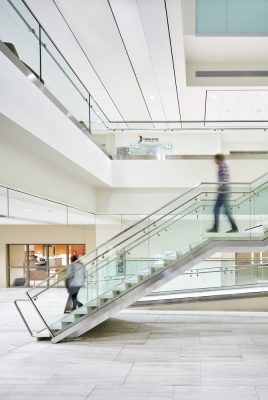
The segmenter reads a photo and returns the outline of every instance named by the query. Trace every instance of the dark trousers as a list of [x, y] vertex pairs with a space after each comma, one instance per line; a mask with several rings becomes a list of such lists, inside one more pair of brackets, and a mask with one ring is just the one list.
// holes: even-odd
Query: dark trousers
[[224, 209], [224, 210], [227, 217], [230, 223], [232, 228], [237, 228], [236, 224], [231, 214], [229, 202], [230, 194], [231, 193], [227, 190], [218, 193], [214, 208], [214, 224], [213, 228], [218, 231], [219, 225], [219, 220], [220, 210], [223, 205]]
[[79, 307], [83, 306], [83, 304], [77, 300], [78, 293], [80, 288], [77, 288], [77, 291], [73, 292], [72, 290], [71, 296], [73, 304], [72, 309], [73, 310], [74, 310]]

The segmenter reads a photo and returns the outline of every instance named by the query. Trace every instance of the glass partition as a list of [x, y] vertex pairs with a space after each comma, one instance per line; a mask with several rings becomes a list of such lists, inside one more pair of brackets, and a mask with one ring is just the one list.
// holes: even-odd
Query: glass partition
[[[70, 264], [70, 257], [75, 254], [78, 258], [83, 257], [86, 253], [86, 244], [10, 244], [8, 247], [8, 259], [9, 281], [9, 286], [21, 287], [19, 286], [32, 287], [40, 284], [45, 280], [50, 279], [56, 287], [60, 286], [65, 287], [66, 266]], [[47, 281], [44, 286], [47, 287]]]
[[8, 189], [5, 187], [1, 187], [0, 185], [0, 215], [3, 217], [8, 217], [9, 215], [9, 206], [8, 193]]
[[67, 206], [59, 203], [21, 192], [14, 190], [10, 189], [8, 190], [9, 196], [9, 216], [16, 218], [30, 220], [34, 223], [63, 224], [68, 224], [67, 213]]
[[213, 262], [211, 262], [212, 266], [206, 261], [207, 266], [204, 267], [205, 263], [202, 263], [202, 267], [196, 267], [186, 272], [167, 284], [163, 286], [151, 294], [167, 295], [174, 294], [187, 296], [194, 295], [195, 292], [211, 290], [215, 290], [231, 288], [235, 289], [242, 287], [246, 288], [253, 286], [267, 286], [268, 278], [268, 267], [264, 265], [258, 264], [251, 265], [249, 264], [239, 267], [234, 264], [224, 267]]
[[0, 2], [0, 40], [5, 43], [11, 52], [18, 57], [34, 76], [40, 79], [40, 69], [39, 42], [39, 24], [27, 9], [21, 0], [5, 0]]
[[46, 33], [42, 31], [42, 76], [46, 86], [57, 99], [65, 106], [68, 111], [70, 111], [77, 121], [81, 124], [81, 128], [83, 127], [89, 132], [89, 94], [61, 55]]
[[9, 246], [8, 260], [9, 282], [9, 286], [22, 287], [26, 285], [29, 280], [28, 273], [29, 259], [27, 256], [28, 252], [27, 251], [27, 245], [18, 245], [14, 244]]

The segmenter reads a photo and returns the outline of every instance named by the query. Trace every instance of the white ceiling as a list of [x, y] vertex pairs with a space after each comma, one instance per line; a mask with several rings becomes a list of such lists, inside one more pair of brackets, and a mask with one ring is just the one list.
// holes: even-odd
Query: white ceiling
[[210, 90], [207, 93], [206, 120], [211, 121], [215, 120], [222, 121], [251, 121], [250, 126], [259, 125], [258, 122], [255, 124], [256, 121], [268, 121], [268, 91], [258, 90], [228, 90], [224, 91]]
[[[44, 2], [40, 0], [28, 0], [29, 5], [40, 20], [67, 59], [81, 78], [110, 120], [115, 121], [121, 121], [180, 120], [180, 114], [176, 85], [174, 70], [179, 74], [185, 69], [180, 65], [173, 67], [170, 40], [174, 43], [174, 55], [179, 54], [177, 63], [184, 62], [183, 40], [179, 41], [176, 39], [182, 37], [182, 22], [180, 16], [180, 3], [175, 0], [166, 0], [166, 9], [164, 0], [109, 0], [80, 0], [79, 5], [73, 0], [51, 0]], [[167, 14], [170, 21], [170, 38], [167, 23]]]
[[[203, 120], [205, 113], [206, 90], [214, 86], [214, 90], [230, 89], [238, 91], [241, 105], [245, 105], [246, 110], [251, 109], [253, 98], [247, 95], [245, 88], [268, 90], [268, 79], [240, 78], [209, 79], [203, 78], [198, 79], [194, 77], [196, 69], [202, 70], [234, 70], [241, 69], [268, 70], [268, 37], [199, 37], [195, 35], [195, 0], [89, 0], [26, 0], [28, 4], [110, 121], [115, 122], [110, 124], [100, 110], [93, 114], [93, 130], [105, 129], [99, 120], [105, 120], [108, 127], [118, 129], [130, 128], [137, 129], [144, 127], [163, 129], [181, 126], [164, 123], [168, 121]], [[232, 110], [230, 114], [238, 116], [244, 113], [235, 111], [233, 97], [227, 96], [224, 90], [224, 108]], [[223, 111], [216, 110], [215, 115], [211, 115], [216, 106], [207, 103], [207, 112], [215, 121], [217, 115], [222, 115]], [[59, 86], [58, 90], [62, 97], [70, 100], [71, 96]], [[135, 121], [147, 121], [145, 125], [135, 124]], [[151, 121], [160, 121], [160, 123], [149, 124]], [[78, 101], [74, 108], [79, 106]], [[42, 66], [45, 71], [46, 64]]]

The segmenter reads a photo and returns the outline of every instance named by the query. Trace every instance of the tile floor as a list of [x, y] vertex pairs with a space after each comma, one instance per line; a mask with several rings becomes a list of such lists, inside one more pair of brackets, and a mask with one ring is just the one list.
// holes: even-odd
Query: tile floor
[[22, 297], [24, 292], [19, 289], [0, 289], [0, 400], [41, 400], [45, 399], [58, 400], [87, 400], [142, 400], [146, 399], [167, 400], [268, 400], [268, 313], [241, 313], [161, 311], [127, 310], [76, 340], [57, 344], [46, 341], [35, 342], [26, 330], [13, 304], [13, 298]]

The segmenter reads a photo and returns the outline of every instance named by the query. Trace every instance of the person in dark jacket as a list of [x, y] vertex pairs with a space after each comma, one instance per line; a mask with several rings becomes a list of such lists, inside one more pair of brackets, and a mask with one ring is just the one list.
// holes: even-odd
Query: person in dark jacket
[[73, 305], [72, 308], [73, 312], [76, 308], [78, 308], [84, 305], [77, 299], [77, 298], [80, 288], [83, 286], [85, 278], [85, 269], [83, 265], [78, 259], [77, 255], [73, 255], [72, 257], [71, 255], [71, 263], [67, 268], [66, 285], [68, 293], [72, 300]]

